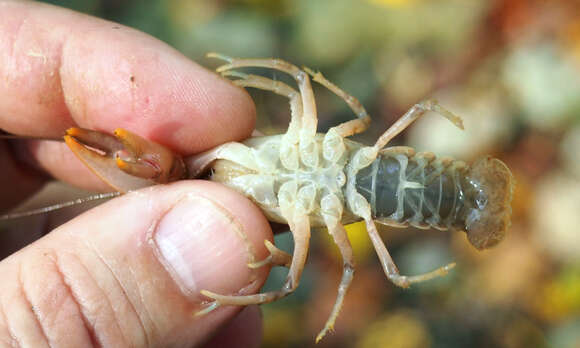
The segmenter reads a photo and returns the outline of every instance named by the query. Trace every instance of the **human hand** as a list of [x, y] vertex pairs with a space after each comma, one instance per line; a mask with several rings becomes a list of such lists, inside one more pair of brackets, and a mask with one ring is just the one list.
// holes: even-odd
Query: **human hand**
[[[0, 344], [27, 346], [193, 346], [208, 342], [212, 345], [258, 346], [261, 338], [261, 321], [258, 307], [247, 307], [238, 316], [239, 307], [222, 307], [200, 318], [192, 317], [205, 299], [199, 293], [203, 288], [220, 293], [256, 292], [266, 279], [267, 269], [250, 270], [246, 263], [266, 257], [263, 241], [272, 238], [271, 230], [262, 214], [250, 201], [222, 186], [210, 182], [184, 181], [133, 192], [95, 208], [52, 231], [48, 235], [0, 262]], [[190, 61], [166, 45], [137, 31], [112, 23], [48, 5], [26, 2], [0, 1], [0, 128], [13, 134], [57, 138], [69, 127], [76, 126], [110, 132], [118, 126], [165, 145], [182, 154], [197, 153], [228, 141], [240, 140], [250, 135], [254, 120], [254, 106], [246, 93]], [[104, 189], [103, 184], [80, 163], [62, 143], [43, 141], [18, 142], [16, 152], [0, 142], [0, 210], [9, 207], [38, 189], [44, 180], [41, 171], [78, 186], [93, 189]]]

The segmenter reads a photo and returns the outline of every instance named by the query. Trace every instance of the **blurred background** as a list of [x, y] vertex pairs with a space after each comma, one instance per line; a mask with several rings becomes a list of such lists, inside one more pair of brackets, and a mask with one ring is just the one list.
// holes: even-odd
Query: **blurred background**
[[[276, 1], [272, 0], [218, 1], [184, 0], [56, 0], [51, 3], [119, 22], [146, 32], [166, 42], [209, 69], [219, 64], [203, 57], [207, 51], [242, 57], [277, 57], [324, 72], [326, 77], [362, 101], [374, 119], [370, 130], [355, 139], [370, 144], [413, 104], [431, 96], [464, 119], [466, 131], [461, 131], [438, 115], [428, 115], [414, 124], [392, 143], [470, 161], [487, 153], [499, 158], [511, 168], [517, 182], [513, 204], [512, 227], [505, 241], [491, 250], [479, 252], [469, 245], [463, 233], [384, 228], [381, 233], [402, 274], [418, 274], [455, 260], [458, 266], [447, 276], [403, 290], [394, 286], [385, 277], [364, 229], [359, 223], [348, 227], [357, 263], [355, 277], [334, 333], [329, 334], [317, 347], [580, 347], [580, 112], [580, 1], [471, 0], [325, 0]], [[339, 254], [327, 232], [314, 233], [308, 264], [297, 293], [275, 303], [262, 306], [264, 314], [264, 347], [314, 347], [314, 338], [324, 324], [336, 296], [342, 264]], [[260, 115], [257, 128], [267, 134], [283, 133], [289, 121], [289, 108], [286, 99], [264, 92], [252, 91]], [[354, 117], [342, 101], [316, 85], [321, 130]], [[285, 269], [274, 269], [266, 286], [275, 289], [284, 281]], [[287, 251], [292, 251], [292, 237], [288, 233], [277, 236], [277, 244]], [[262, 71], [268, 77], [288, 81], [286, 76], [278, 72]]]

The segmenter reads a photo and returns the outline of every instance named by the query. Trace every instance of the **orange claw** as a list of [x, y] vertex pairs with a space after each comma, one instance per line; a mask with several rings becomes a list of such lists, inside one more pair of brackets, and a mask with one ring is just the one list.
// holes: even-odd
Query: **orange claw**
[[124, 129], [116, 129], [112, 135], [97, 131], [78, 128], [69, 128], [64, 137], [65, 142], [77, 157], [90, 169], [105, 182], [116, 190], [126, 192], [153, 185], [166, 183], [178, 180], [185, 176], [185, 166], [181, 157], [163, 146], [143, 138]]

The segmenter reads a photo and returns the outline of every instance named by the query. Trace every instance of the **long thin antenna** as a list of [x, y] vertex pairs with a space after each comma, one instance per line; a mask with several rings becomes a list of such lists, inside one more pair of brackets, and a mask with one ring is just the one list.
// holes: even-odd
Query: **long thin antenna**
[[0, 139], [13, 140], [40, 140], [51, 141], [64, 142], [64, 140], [60, 138], [39, 137], [33, 136], [26, 136], [7, 134], [0, 134]]
[[26, 211], [20, 212], [9, 213], [0, 215], [0, 221], [15, 219], [36, 215], [43, 214], [75, 205], [98, 200], [113, 198], [122, 194], [119, 192], [111, 192], [109, 193], [103, 193], [81, 198], [48, 206]]
[[4, 130], [0, 129], [0, 139], [15, 140], [40, 140], [57, 141], [62, 142], [64, 141], [62, 137], [55, 138], [47, 137], [30, 136], [22, 135], [17, 135], [5, 132]]

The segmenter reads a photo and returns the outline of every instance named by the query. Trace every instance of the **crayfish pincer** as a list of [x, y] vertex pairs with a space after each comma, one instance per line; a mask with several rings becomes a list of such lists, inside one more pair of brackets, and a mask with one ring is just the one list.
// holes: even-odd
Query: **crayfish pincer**
[[[363, 220], [386, 275], [395, 284], [402, 287], [446, 274], [454, 262], [427, 273], [413, 276], [401, 275], [378, 233], [375, 222], [398, 227], [436, 228], [442, 230], [461, 230], [466, 232], [468, 240], [478, 249], [490, 247], [501, 241], [510, 225], [511, 203], [514, 180], [507, 166], [498, 160], [485, 157], [471, 165], [461, 161], [437, 156], [429, 152], [417, 153], [410, 147], [386, 147], [391, 140], [418, 118], [431, 111], [443, 116], [463, 130], [463, 120], [432, 100], [423, 101], [413, 106], [378, 138], [374, 145], [366, 146], [346, 138], [369, 128], [370, 117], [360, 102], [329, 81], [320, 73], [276, 59], [237, 59], [210, 52], [209, 56], [226, 62], [216, 70], [239, 87], [263, 89], [288, 98], [292, 117], [287, 131], [281, 135], [252, 137], [243, 142], [226, 143], [204, 153], [184, 159], [161, 146], [123, 130], [116, 131], [115, 136], [82, 129], [69, 129], [66, 140], [73, 151], [98, 175], [116, 189], [123, 192], [141, 187], [183, 178], [195, 178], [209, 175], [210, 180], [221, 182], [251, 199], [271, 221], [288, 224], [293, 235], [295, 246], [292, 256], [265, 241], [270, 254], [266, 259], [252, 263], [248, 267], [284, 266], [289, 268], [287, 279], [280, 289], [253, 295], [219, 294], [204, 289], [201, 293], [209, 299], [207, 306], [196, 315], [202, 315], [224, 305], [244, 305], [268, 303], [292, 293], [298, 286], [306, 260], [312, 227], [326, 227], [340, 250], [344, 266], [335, 304], [325, 325], [317, 337], [317, 342], [333, 327], [354, 274], [353, 252], [343, 225]], [[344, 100], [357, 117], [332, 128], [325, 134], [317, 133], [317, 113], [311, 80], [320, 84]], [[269, 68], [289, 74], [296, 82], [298, 90], [283, 82], [239, 71], [249, 67]]]

